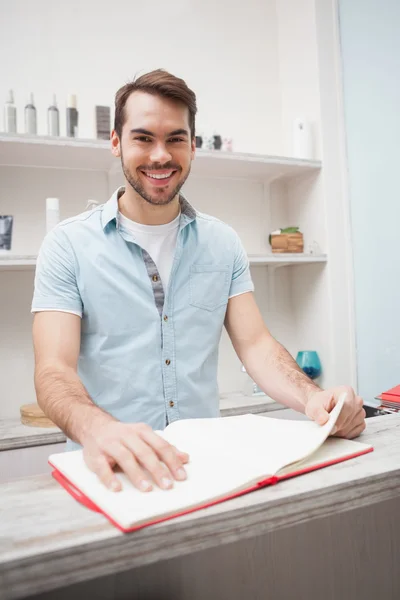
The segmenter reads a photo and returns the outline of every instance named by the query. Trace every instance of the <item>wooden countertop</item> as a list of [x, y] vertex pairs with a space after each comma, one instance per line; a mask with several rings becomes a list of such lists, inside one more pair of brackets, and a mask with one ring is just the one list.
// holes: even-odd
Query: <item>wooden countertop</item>
[[109, 523], [106, 518], [83, 507], [71, 497], [49, 476], [37, 476], [0, 485], [0, 600], [20, 598], [61, 587], [72, 581], [77, 582], [116, 572], [250, 537], [274, 530], [400, 496], [400, 415], [389, 415], [367, 419], [367, 428], [359, 440], [374, 445], [375, 452], [265, 488], [258, 491], [200, 511], [128, 534], [123, 534]]
[[[48, 428], [34, 427], [23, 425], [19, 419], [6, 419], [0, 420], [0, 451], [28, 447], [65, 442], [66, 438], [64, 434], [58, 427]], [[279, 410], [285, 408], [283, 405], [276, 403], [266, 396], [259, 396], [249, 397], [239, 393], [231, 393], [229, 394], [222, 394], [220, 401], [221, 416], [232, 416], [246, 412], [250, 412], [255, 414], [272, 410]]]

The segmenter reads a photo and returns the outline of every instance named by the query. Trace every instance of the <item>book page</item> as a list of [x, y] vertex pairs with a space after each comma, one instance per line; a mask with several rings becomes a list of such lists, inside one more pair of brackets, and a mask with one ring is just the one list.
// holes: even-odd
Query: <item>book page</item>
[[128, 528], [134, 525], [153, 520], [158, 517], [179, 512], [191, 507], [200, 505], [210, 500], [225, 496], [231, 492], [246, 487], [247, 477], [243, 476], [245, 469], [230, 461], [226, 455], [213, 457], [212, 462], [208, 456], [202, 458], [196, 455], [186, 467], [187, 477], [186, 481], [175, 481], [172, 490], [162, 490], [155, 485], [152, 491], [144, 493], [135, 488], [123, 473], [117, 471], [116, 475], [122, 484], [122, 492], [112, 492], [102, 484], [98, 478], [85, 464], [82, 451], [78, 450], [49, 456], [49, 461], [70, 481], [108, 515], [123, 527]]
[[209, 459], [212, 467], [212, 460], [219, 456], [225, 456], [238, 465], [243, 465], [243, 476], [247, 476], [250, 480], [264, 476], [276, 474], [281, 468], [303, 459], [319, 448], [331, 433], [344, 402], [344, 396], [333, 409], [326, 424], [321, 426], [314, 422], [282, 420], [277, 418], [258, 416], [253, 414], [212, 419], [193, 419], [172, 423], [160, 434], [168, 441], [189, 454], [192, 459]]
[[318, 465], [334, 462], [346, 456], [350, 457], [350, 456], [372, 450], [372, 445], [356, 441], [333, 437], [328, 439], [314, 452], [303, 460], [299, 461], [280, 470], [277, 474], [278, 477], [283, 477], [299, 470], [308, 469]]

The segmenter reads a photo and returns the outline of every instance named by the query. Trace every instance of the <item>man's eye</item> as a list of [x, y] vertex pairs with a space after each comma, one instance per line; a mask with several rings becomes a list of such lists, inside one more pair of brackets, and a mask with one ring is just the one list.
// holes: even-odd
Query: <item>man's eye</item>
[[143, 142], [151, 142], [151, 138], [147, 136], [139, 136], [135, 138], [135, 140]]
[[178, 137], [173, 137], [175, 138], [171, 138], [169, 141], [173, 143], [182, 142], [186, 141], [185, 140], [184, 138]]

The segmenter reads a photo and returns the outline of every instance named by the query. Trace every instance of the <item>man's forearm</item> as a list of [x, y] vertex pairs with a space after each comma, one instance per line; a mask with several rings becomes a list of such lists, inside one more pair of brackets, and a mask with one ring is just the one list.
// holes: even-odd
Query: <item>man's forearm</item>
[[275, 400], [304, 413], [306, 403], [313, 393], [321, 389], [307, 377], [284, 347], [271, 336], [267, 335], [260, 338], [258, 342], [249, 347], [241, 358], [248, 373], [261, 389]]
[[71, 439], [81, 444], [90, 429], [94, 430], [95, 428], [114, 420], [112, 416], [95, 405], [91, 399], [74, 369], [63, 367], [49, 366], [44, 368], [36, 367], [35, 374], [35, 385], [38, 403], [47, 416]]

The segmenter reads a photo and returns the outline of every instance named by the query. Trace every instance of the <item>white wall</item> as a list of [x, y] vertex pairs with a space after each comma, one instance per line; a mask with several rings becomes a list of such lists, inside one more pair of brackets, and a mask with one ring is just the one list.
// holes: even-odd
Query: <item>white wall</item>
[[80, 116], [80, 137], [95, 137], [94, 108], [96, 104], [112, 105], [116, 90], [136, 74], [162, 67], [184, 78], [198, 95], [198, 129], [211, 132], [215, 129], [224, 135], [234, 137], [235, 150], [275, 154], [282, 154], [280, 95], [276, 13], [274, 0], [248, 0], [245, 4], [222, 0], [215, 1], [176, 0], [169, 2], [157, 0], [147, 3], [131, 0], [115, 0], [112, 4], [106, 0], [60, 3], [53, 0], [13, 0], [2, 13], [0, 24], [0, 49], [2, 58], [2, 75], [0, 83], [0, 102], [4, 101], [9, 87], [14, 89], [18, 105], [18, 128], [23, 133], [23, 108], [31, 91], [35, 93], [39, 119], [39, 133], [46, 134], [46, 111], [54, 92], [58, 97], [62, 116], [61, 129], [65, 136], [65, 104], [68, 93], [77, 93]]
[[389, 388], [400, 383], [400, 252], [399, 248], [400, 200], [399, 166], [400, 114], [400, 3], [396, 0], [340, 0], [340, 22], [349, 177], [354, 260], [359, 390], [365, 397], [372, 397]]

